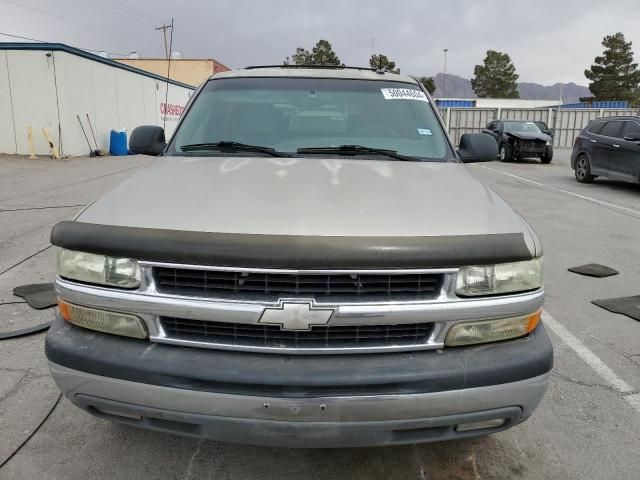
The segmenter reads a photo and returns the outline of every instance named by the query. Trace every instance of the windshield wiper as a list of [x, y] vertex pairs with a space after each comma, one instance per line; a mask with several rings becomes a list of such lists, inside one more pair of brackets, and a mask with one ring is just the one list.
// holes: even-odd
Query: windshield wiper
[[325, 154], [336, 153], [344, 155], [371, 154], [381, 155], [404, 161], [420, 161], [420, 158], [402, 155], [393, 150], [381, 149], [358, 145], [342, 145], [335, 147], [331, 146], [321, 147], [298, 148], [297, 153], [302, 154], [306, 153], [311, 154]]
[[179, 149], [185, 152], [209, 150], [226, 150], [249, 151], [253, 151], [267, 154], [276, 157], [288, 157], [289, 155], [269, 147], [253, 145], [232, 141], [220, 141], [220, 142], [188, 144], [179, 146]]

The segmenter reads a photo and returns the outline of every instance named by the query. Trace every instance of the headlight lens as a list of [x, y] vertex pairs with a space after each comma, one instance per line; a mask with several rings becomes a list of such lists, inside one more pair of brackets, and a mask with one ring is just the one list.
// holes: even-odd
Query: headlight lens
[[550, 146], [551, 144], [550, 140], [549, 142], [548, 140], [546, 143], [546, 146]]
[[463, 297], [492, 295], [519, 292], [540, 288], [543, 284], [543, 265], [542, 256], [534, 260], [485, 266], [475, 266], [461, 267], [458, 272], [456, 286], [456, 294]]
[[145, 339], [149, 336], [144, 322], [138, 317], [133, 315], [84, 307], [68, 303], [58, 298], [58, 303], [61, 315], [64, 320], [74, 325], [96, 331], [135, 338]]
[[530, 315], [500, 319], [475, 321], [459, 323], [450, 328], [445, 339], [445, 346], [459, 346], [494, 342], [516, 338], [526, 335], [535, 329], [540, 320], [541, 314], [541, 310]]
[[58, 273], [61, 277], [82, 282], [104, 285], [122, 288], [137, 288], [140, 284], [141, 275], [137, 261], [125, 258], [116, 258], [95, 254], [64, 249], [60, 249], [58, 256]]

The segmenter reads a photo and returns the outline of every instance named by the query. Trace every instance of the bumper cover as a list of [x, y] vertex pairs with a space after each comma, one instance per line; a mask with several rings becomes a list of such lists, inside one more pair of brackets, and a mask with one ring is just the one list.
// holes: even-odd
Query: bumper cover
[[[227, 441], [278, 446], [335, 447], [396, 444], [443, 440], [504, 430], [529, 417], [544, 396], [553, 355], [549, 340], [542, 326], [525, 339], [498, 344], [406, 354], [381, 354], [334, 356], [297, 356], [249, 354], [160, 345], [95, 333], [70, 326], [58, 318], [47, 335], [46, 350], [54, 380], [69, 399], [91, 413], [112, 420], [151, 429]], [[457, 432], [456, 424], [504, 418], [503, 423], [492, 428]]]
[[541, 156], [547, 154], [548, 150], [548, 146], [536, 147], [531, 147], [519, 145], [515, 147], [514, 153], [517, 155], [524, 155]]
[[[72, 399], [76, 405], [97, 417], [132, 426], [168, 433], [227, 442], [293, 448], [337, 448], [394, 445], [450, 440], [487, 434], [505, 430], [526, 420], [520, 407], [514, 406], [474, 412], [425, 417], [416, 419], [377, 421], [365, 420], [356, 422], [346, 421], [303, 421], [232, 417], [219, 415], [211, 415], [157, 408], [104, 399], [99, 397], [80, 394]], [[458, 430], [458, 426], [471, 423], [497, 421], [496, 426], [485, 423], [486, 427], [475, 430]], [[289, 415], [294, 417], [296, 409], [292, 407]], [[539, 381], [546, 386], [546, 379]]]

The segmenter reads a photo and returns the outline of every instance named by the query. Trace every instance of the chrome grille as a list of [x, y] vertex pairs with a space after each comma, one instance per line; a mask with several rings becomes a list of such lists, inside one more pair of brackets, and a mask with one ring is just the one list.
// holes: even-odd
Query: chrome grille
[[162, 293], [219, 298], [245, 298], [250, 297], [257, 300], [276, 301], [280, 298], [314, 298], [324, 301], [347, 299], [364, 301], [376, 299], [389, 300], [399, 300], [411, 298], [428, 299], [436, 297], [441, 289], [444, 276], [439, 273], [333, 273], [329, 274], [307, 273], [288, 273], [206, 270], [160, 267], [154, 267], [154, 277], [157, 290]]
[[426, 344], [434, 327], [434, 323], [420, 323], [393, 325], [314, 326], [308, 331], [291, 331], [281, 330], [279, 326], [205, 321], [167, 317], [161, 317], [160, 321], [167, 337], [174, 339], [237, 346], [292, 349], [309, 348], [325, 349], [330, 348], [356, 348], [419, 345]]

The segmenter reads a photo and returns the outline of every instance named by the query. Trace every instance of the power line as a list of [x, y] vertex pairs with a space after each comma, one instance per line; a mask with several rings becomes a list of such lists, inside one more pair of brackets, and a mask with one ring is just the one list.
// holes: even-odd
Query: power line
[[[92, 5], [96, 8], [100, 9], [113, 15], [118, 15], [122, 17], [126, 18], [130, 20], [138, 21], [138, 19], [132, 16], [131, 11], [128, 13], [124, 12], [122, 8], [114, 5], [97, 3], [100, 0], [81, 0], [80, 3], [86, 4], [88, 3]], [[137, 16], [142, 16], [140, 15], [136, 13]], [[153, 25], [151, 22], [149, 25]]]
[[47, 42], [40, 40], [28, 37], [16, 35], [0, 32], [0, 36], [1, 35], [9, 37], [21, 39], [28, 40], [36, 42], [47, 43]]
[[12, 0], [0, 0], [1, 1], [29, 10], [39, 13], [51, 16], [62, 20], [68, 22], [80, 25], [89, 28], [103, 31], [107, 33], [118, 34], [117, 32], [92, 25], [67, 18], [63, 16], [43, 10], [21, 4]]
[[[110, 52], [111, 51], [92, 49], [71, 45], [72, 47], [91, 52], [95, 52], [99, 53], [104, 52], [110, 55], [125, 57], [128, 56], [128, 53]], [[19, 35], [11, 34], [3, 32], [0, 32], [0, 35], [20, 39], [27, 40], [40, 43], [51, 43], [47, 41]]]
[[99, 1], [115, 6], [116, 8], [123, 9], [132, 13], [140, 17], [144, 17], [151, 21], [151, 25], [160, 21], [160, 17], [153, 16], [149, 16], [147, 12], [142, 11], [124, 3], [120, 2], [116, 0], [94, 0]]
[[89, 28], [93, 30], [99, 30], [108, 33], [120, 36], [118, 32], [82, 22], [72, 19], [44, 10], [22, 4], [12, 0], [0, 0], [1, 1], [29, 10], [42, 14], [50, 16], [67, 22], [72, 23]]

